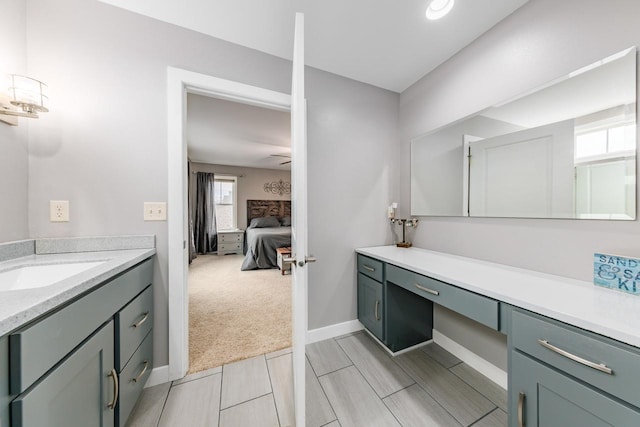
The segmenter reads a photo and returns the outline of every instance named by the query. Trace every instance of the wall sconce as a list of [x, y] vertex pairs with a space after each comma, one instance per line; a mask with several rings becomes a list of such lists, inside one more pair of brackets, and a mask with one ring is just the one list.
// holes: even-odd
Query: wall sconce
[[[47, 109], [48, 99], [47, 85], [37, 80], [25, 76], [17, 75], [8, 75], [7, 94], [0, 93], [0, 115], [11, 116], [34, 118], [38, 118], [38, 113], [50, 111]], [[0, 116], [0, 121], [13, 125], [17, 125], [17, 119]]]

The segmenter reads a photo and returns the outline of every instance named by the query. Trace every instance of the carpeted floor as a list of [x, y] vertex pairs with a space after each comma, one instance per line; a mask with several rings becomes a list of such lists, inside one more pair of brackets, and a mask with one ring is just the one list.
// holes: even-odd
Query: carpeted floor
[[245, 271], [240, 271], [243, 257], [239, 255], [199, 255], [191, 264], [189, 270], [189, 356], [190, 364], [189, 373], [197, 372], [291, 346], [291, 280], [289, 275], [282, 276], [278, 269]]

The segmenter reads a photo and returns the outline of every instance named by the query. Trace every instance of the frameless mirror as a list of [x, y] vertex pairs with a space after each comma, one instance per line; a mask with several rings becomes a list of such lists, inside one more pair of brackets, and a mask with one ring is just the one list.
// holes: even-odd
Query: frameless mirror
[[634, 47], [585, 67], [524, 95], [479, 112], [467, 118], [413, 139], [411, 150], [411, 214], [415, 216], [459, 216], [599, 219], [633, 220], [636, 215], [636, 51]]

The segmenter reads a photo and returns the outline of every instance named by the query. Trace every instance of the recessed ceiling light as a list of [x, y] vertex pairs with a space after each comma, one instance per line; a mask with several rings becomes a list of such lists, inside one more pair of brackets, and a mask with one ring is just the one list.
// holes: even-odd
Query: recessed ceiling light
[[435, 20], [439, 19], [443, 17], [450, 12], [454, 4], [454, 0], [433, 0], [429, 5], [426, 11], [426, 17], [430, 20]]

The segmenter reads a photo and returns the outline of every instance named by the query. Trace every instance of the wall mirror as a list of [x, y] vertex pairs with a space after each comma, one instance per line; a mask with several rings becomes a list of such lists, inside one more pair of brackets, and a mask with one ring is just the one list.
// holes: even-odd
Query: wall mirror
[[413, 139], [411, 147], [411, 214], [415, 216], [458, 216], [634, 220], [636, 215], [636, 51], [634, 47], [585, 67], [535, 90]]

